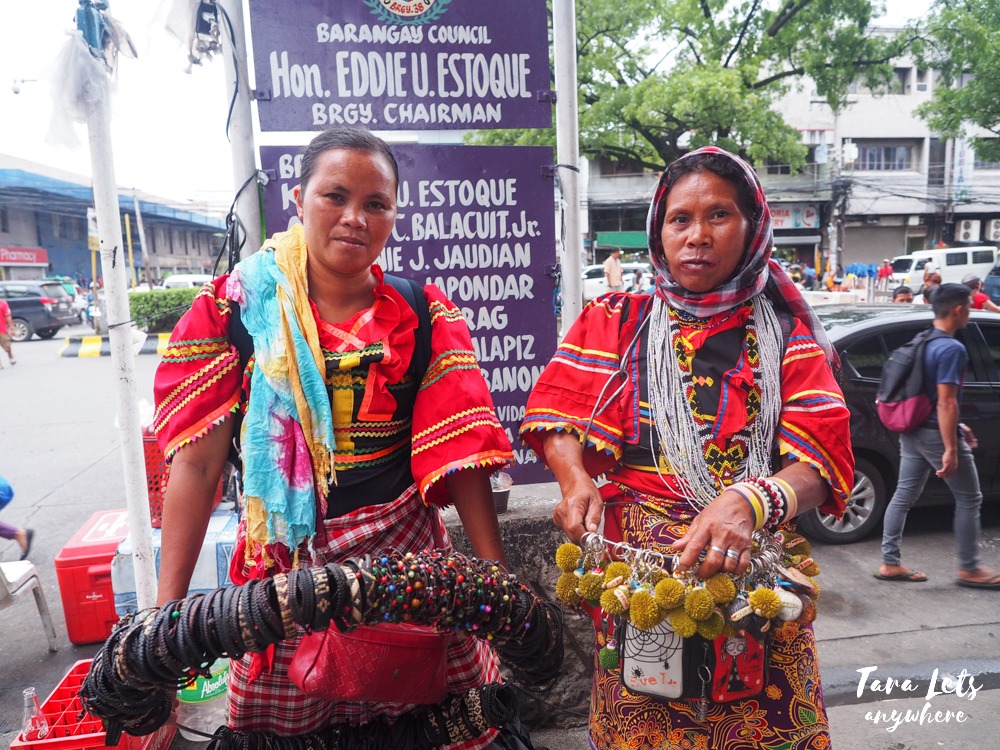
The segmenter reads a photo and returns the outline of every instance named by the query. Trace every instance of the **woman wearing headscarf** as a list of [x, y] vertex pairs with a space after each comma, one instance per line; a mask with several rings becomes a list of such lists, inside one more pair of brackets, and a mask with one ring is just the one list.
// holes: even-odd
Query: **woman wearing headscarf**
[[[608, 294], [588, 304], [541, 376], [528, 401], [521, 434], [554, 472], [562, 494], [553, 519], [573, 541], [598, 530], [603, 515], [605, 540], [677, 555], [675, 568], [705, 579], [720, 571], [739, 579], [749, 568], [753, 533], [763, 526], [746, 486], [776, 487], [795, 500], [768, 520], [783, 523], [812, 507], [839, 516], [854, 480], [847, 410], [832, 371], [835, 356], [822, 328], [794, 285], [771, 256], [772, 238], [770, 211], [754, 171], [738, 157], [710, 146], [677, 159], [663, 174], [650, 207], [647, 224], [650, 256], [657, 275], [652, 295]], [[693, 747], [732, 750], [773, 746], [804, 749], [826, 747], [829, 737], [811, 625], [786, 622], [772, 634], [766, 679], [752, 699], [708, 703], [703, 714], [694, 701], [651, 698], [622, 688], [620, 670], [595, 663], [590, 725], [590, 746], [602, 749]], [[598, 649], [615, 640], [615, 632], [596, 610]], [[747, 641], [721, 647], [719, 664], [725, 666], [749, 645]], [[733, 670], [730, 686], [743, 686], [747, 676]], [[598, 489], [593, 478], [602, 474], [610, 481]]]

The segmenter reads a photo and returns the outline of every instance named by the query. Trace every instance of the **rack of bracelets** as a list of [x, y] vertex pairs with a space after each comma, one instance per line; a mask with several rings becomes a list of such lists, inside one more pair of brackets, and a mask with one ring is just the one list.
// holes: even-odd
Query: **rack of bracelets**
[[[240, 658], [247, 652], [262, 652], [272, 644], [295, 637], [299, 626], [308, 632], [325, 630], [332, 625], [345, 633], [357, 626], [404, 622], [460, 632], [490, 640], [502, 662], [520, 682], [535, 686], [552, 680], [558, 673], [563, 657], [562, 614], [557, 604], [542, 600], [493, 562], [442, 551], [410, 553], [388, 550], [375, 557], [368, 556], [319, 567], [302, 568], [268, 578], [181, 599], [123, 618], [96, 656], [79, 692], [84, 709], [104, 722], [109, 745], [117, 743], [122, 732], [136, 736], [152, 733], [169, 719], [174, 693], [205, 672], [218, 657]], [[452, 695], [440, 706], [419, 707], [392, 725], [352, 727], [350, 732], [334, 727], [322, 734], [291, 738], [218, 729], [212, 748], [308, 747], [337, 749], [395, 747], [430, 748], [463, 740], [471, 732], [502, 726], [512, 717], [515, 703], [509, 687], [496, 683], [462, 695]]]
[[[771, 629], [786, 621], [809, 623], [815, 619], [819, 589], [813, 578], [820, 570], [810, 555], [812, 545], [802, 536], [782, 531], [772, 534], [761, 529], [753, 534], [750, 565], [744, 575], [737, 577], [721, 572], [701, 581], [690, 571], [677, 570], [676, 556], [613, 542], [590, 532], [581, 539], [582, 546], [565, 542], [556, 551], [556, 564], [562, 572], [556, 583], [557, 599], [571, 606], [584, 605], [601, 610], [602, 620], [630, 621], [637, 629], [648, 631], [666, 621], [675, 633], [686, 639], [697, 634], [710, 641], [725, 633], [748, 632], [759, 640]], [[604, 668], [617, 668], [620, 656], [612, 638], [598, 655]]]

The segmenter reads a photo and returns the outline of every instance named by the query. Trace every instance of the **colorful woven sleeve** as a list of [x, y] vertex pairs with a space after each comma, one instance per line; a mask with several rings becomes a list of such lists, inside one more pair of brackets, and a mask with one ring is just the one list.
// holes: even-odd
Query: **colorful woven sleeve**
[[806, 462], [818, 470], [830, 488], [829, 498], [820, 506], [820, 511], [840, 517], [853, 487], [854, 461], [850, 437], [849, 414], [842, 392], [825, 360], [824, 353], [801, 321], [797, 321], [788, 342], [782, 366], [782, 393], [783, 403], [779, 431], [779, 448], [782, 455]]
[[195, 298], [191, 308], [176, 325], [154, 380], [155, 413], [154, 426], [160, 446], [169, 462], [180, 447], [203, 436], [215, 425], [222, 422], [238, 407], [242, 380], [238, 355], [228, 336], [230, 313], [229, 300], [225, 292], [228, 276], [223, 276], [204, 286]]
[[[628, 331], [631, 324], [626, 294], [610, 294], [599, 298], [588, 304], [572, 327], [539, 378], [529, 397], [520, 430], [523, 441], [542, 457], [542, 439], [547, 431], [559, 430], [574, 432], [581, 438], [587, 433], [587, 447], [620, 459], [624, 435], [622, 398], [613, 397], [622, 383], [618, 374], [621, 340], [630, 338]], [[590, 421], [599, 400], [604, 408]], [[588, 457], [588, 466], [594, 456]]]
[[491, 395], [475, 355], [470, 334], [462, 313], [432, 284], [425, 287], [431, 320], [431, 359], [419, 390], [414, 407], [411, 467], [424, 501], [444, 506], [451, 502], [443, 477], [452, 472], [475, 467], [501, 468], [514, 460], [510, 442], [496, 415]]

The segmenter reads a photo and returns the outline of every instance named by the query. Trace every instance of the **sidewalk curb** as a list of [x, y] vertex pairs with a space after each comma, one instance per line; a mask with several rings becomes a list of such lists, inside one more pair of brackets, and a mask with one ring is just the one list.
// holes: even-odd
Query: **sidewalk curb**
[[[84, 358], [106, 356], [111, 354], [110, 340], [108, 336], [91, 335], [93, 336], [76, 336], [66, 337], [66, 344], [60, 353], [60, 357], [75, 357]], [[169, 342], [171, 333], [148, 334], [141, 348], [136, 354], [154, 354], [162, 356]]]

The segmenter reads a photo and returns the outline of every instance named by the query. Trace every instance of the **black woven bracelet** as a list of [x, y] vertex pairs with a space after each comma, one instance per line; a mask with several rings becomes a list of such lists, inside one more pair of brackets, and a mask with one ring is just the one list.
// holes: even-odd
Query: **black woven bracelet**
[[272, 643], [283, 640], [285, 635], [273, 579], [266, 579], [260, 582], [257, 591], [258, 610], [262, 618], [262, 622]]
[[313, 575], [315, 600], [314, 609], [314, 616], [311, 626], [313, 630], [324, 631], [330, 626], [332, 614], [332, 605], [330, 593], [331, 585], [328, 569], [324, 566], [314, 568]]

